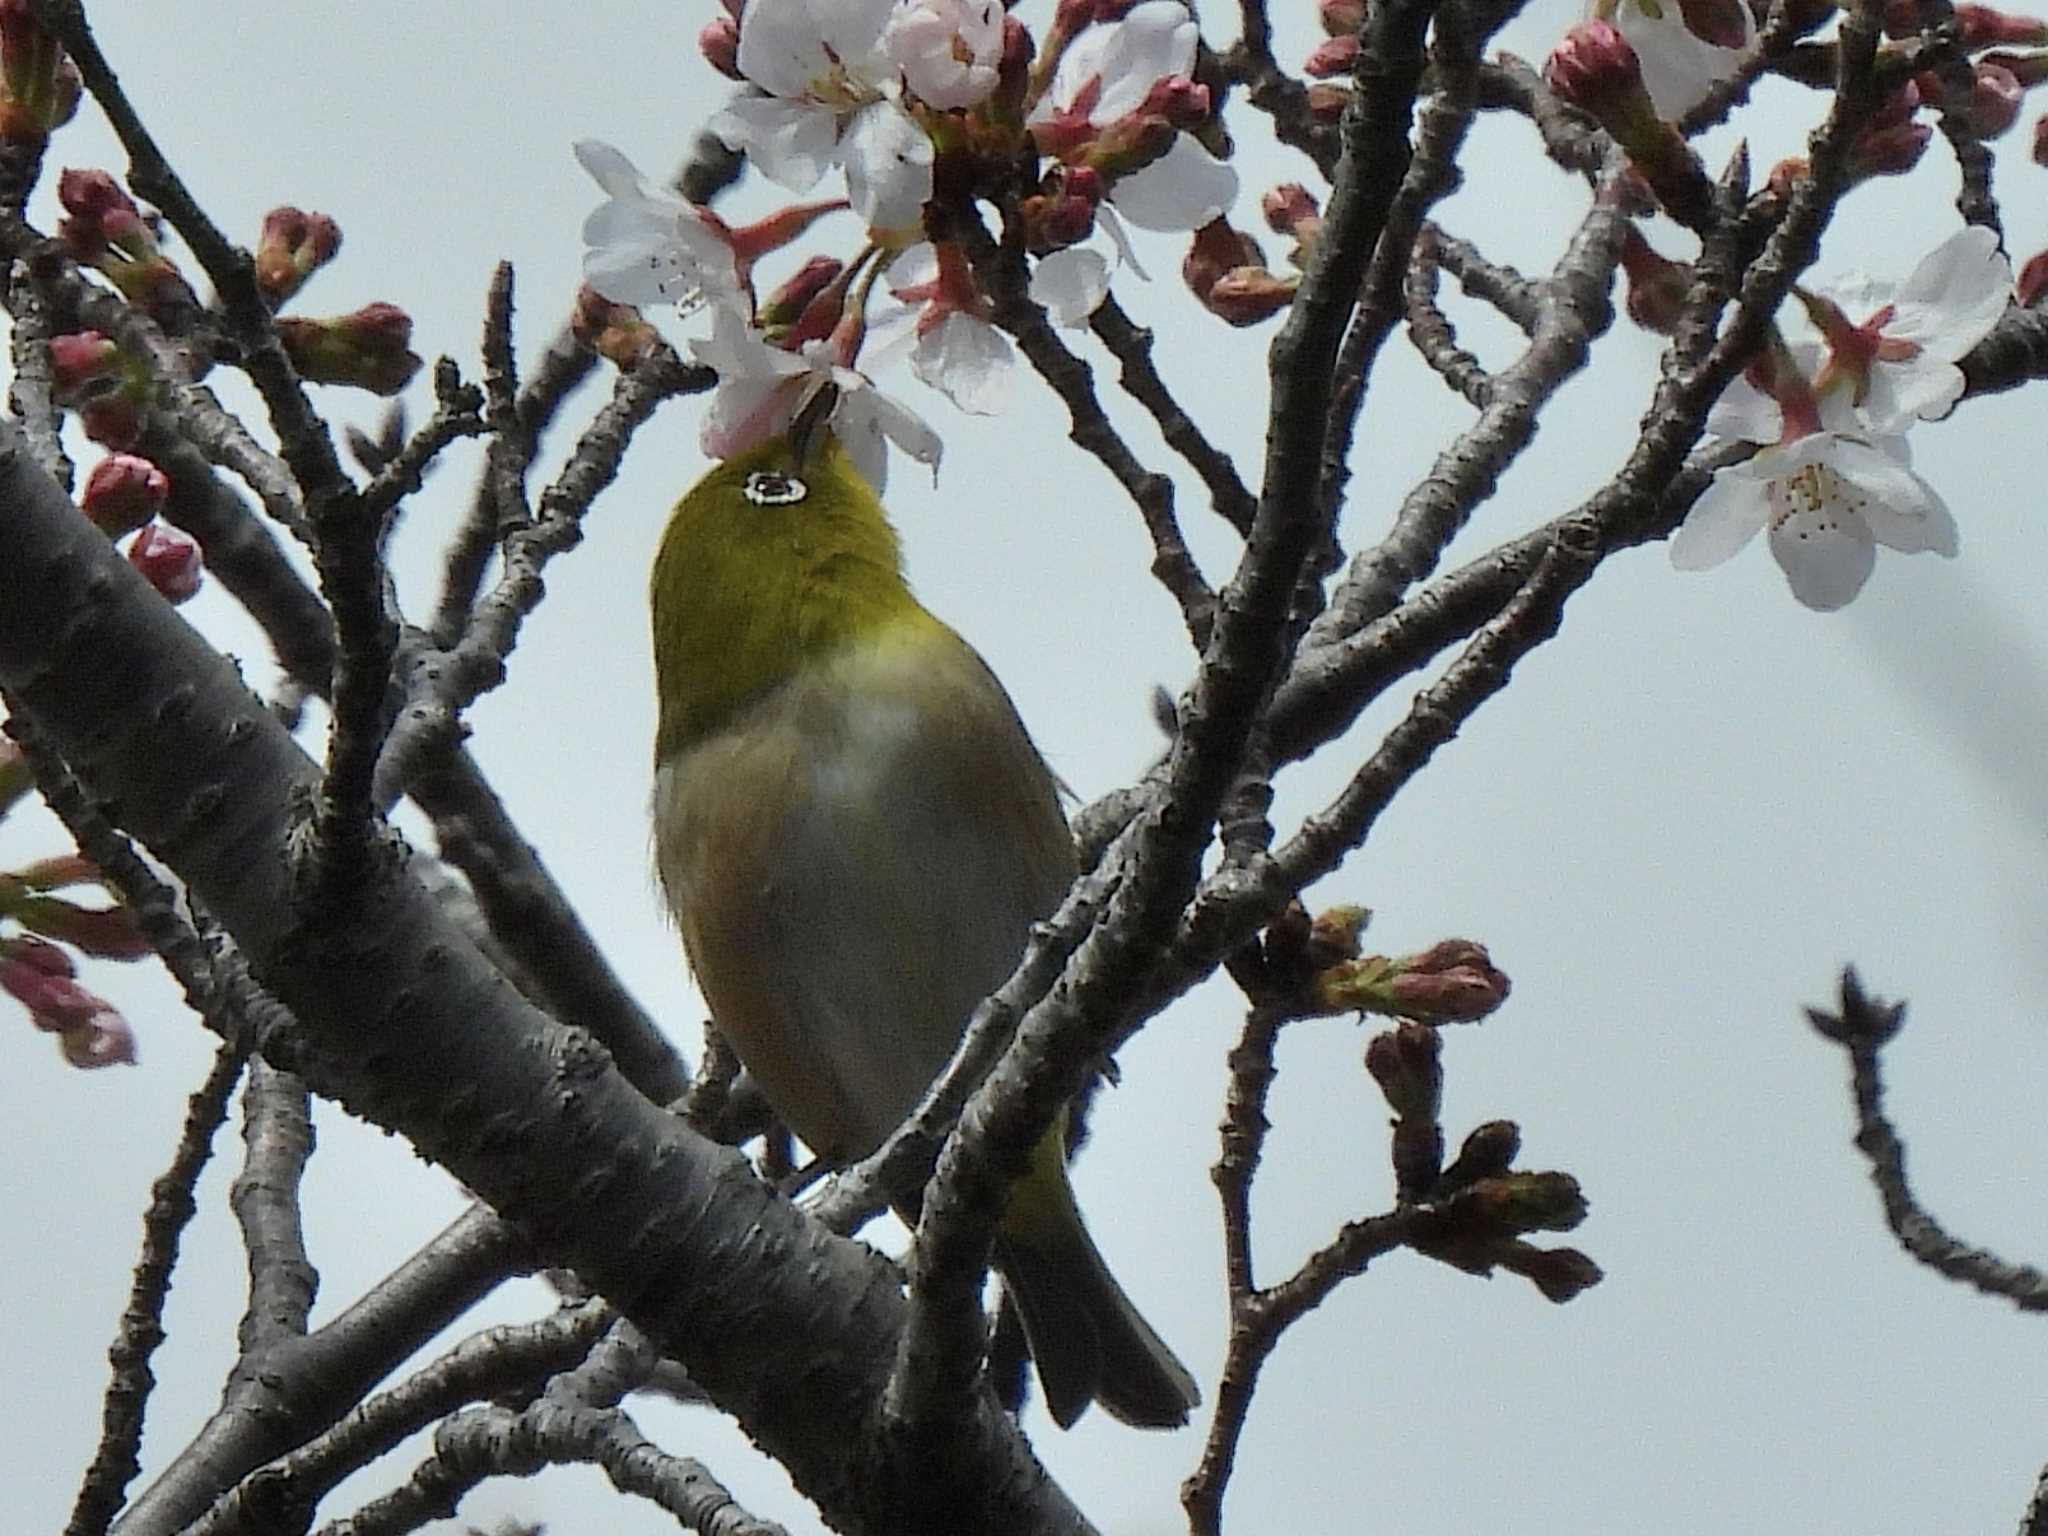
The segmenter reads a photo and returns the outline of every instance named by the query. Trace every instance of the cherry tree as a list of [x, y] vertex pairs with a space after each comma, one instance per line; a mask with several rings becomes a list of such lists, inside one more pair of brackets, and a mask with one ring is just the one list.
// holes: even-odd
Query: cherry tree
[[[1235, 1020], [1213, 1101], [1219, 1335], [1165, 1524], [1227, 1530], [1260, 1415], [1310, 1318], [1408, 1254], [1475, 1310], [1503, 1304], [1488, 1275], [1562, 1308], [1599, 1292], [1581, 1179], [1525, 1157], [1543, 1099], [1452, 1113], [1448, 1052], [1545, 1003], [1475, 925], [1385, 946], [1345, 888], [1388, 809], [1557, 633], [1580, 592], [1645, 576], [1627, 552], [1662, 544], [1659, 581], [1720, 582], [1762, 536], [1792, 603], [1831, 623], [1911, 554], [1969, 560], [1969, 521], [1912, 455], [1932, 426], [2048, 372], [2047, 265], [2006, 247], [2000, 199], [2039, 170], [2005, 148], [2048, 64], [2048, 23], [1971, 4], [1609, 0], [1552, 21], [1537, 63], [1499, 46], [1519, 7], [1490, 0], [1321, 0], [1314, 44], [1288, 52], [1298, 18], [1170, 0], [729, 0], [698, 39], [726, 94], [674, 115], [675, 174], [565, 129], [589, 199], [515, 235], [581, 245], [582, 289], [535, 295], [511, 260], [480, 276], [477, 356], [423, 363], [403, 294], [323, 315], [318, 278], [348, 265], [347, 215], [278, 205], [250, 231], [217, 223], [76, 0], [0, 0], [0, 161], [13, 368], [3, 481], [12, 540], [0, 570], [1, 805], [48, 804], [76, 846], [36, 848], [0, 879], [0, 983], [75, 1069], [150, 1071], [136, 1023], [106, 997], [117, 962], [163, 964], [218, 1047], [148, 1209], [96, 1448], [84, 1448], [69, 1532], [406, 1531], [451, 1515], [486, 1480], [581, 1463], [689, 1530], [783, 1529], [642, 1421], [662, 1396], [733, 1420], [835, 1531], [1092, 1530], [1041, 1437], [1019, 1327], [986, 1277], [996, 1222], [1033, 1146], [1070, 1104], [1113, 1118], [1104, 1071], [1205, 982], [1235, 989]], [[1169, 600], [1189, 667], [1130, 781], [1072, 807], [1083, 872], [910, 1121], [855, 1167], [810, 1167], [716, 1031], [653, 1017], [613, 968], [603, 922], [567, 897], [465, 737], [489, 697], [516, 697], [548, 579], [602, 521], [635, 447], [675, 418], [718, 460], [821, 410], [877, 490], [972, 488], [975, 438], [1028, 394], [1054, 403], [1075, 463], [1135, 512], [1147, 549], [1128, 575]], [[474, 1201], [441, 1235], [317, 1326], [307, 1220], [311, 1104], [324, 1101], [401, 1138]], [[1279, 1261], [1253, 1219], [1272, 1184], [1280, 1043], [1310, 1021], [1362, 1017], [1362, 1064], [1391, 1128], [1371, 1131], [1379, 1195]], [[245, 1312], [218, 1413], [138, 1480], [164, 1309], [215, 1132], [239, 1095], [246, 1139], [231, 1202], [249, 1264]], [[1882, 1098], [1881, 1056], [1905, 1017], [1849, 973], [1811, 1023], [1850, 1060], [1859, 1139], [1902, 1247], [1934, 1270], [2037, 1309], [2039, 1275], [1950, 1236], [1916, 1200]], [[1658, 363], [1586, 495], [1481, 548], [1468, 531], [1595, 361], [1648, 336]], [[1520, 130], [1518, 174], [1576, 187], [1576, 222], [1533, 275], [1460, 232], [1449, 210], [1490, 122]], [[1258, 452], [1229, 449], [1158, 352], [1166, 329], [1258, 343]], [[1396, 489], [1358, 472], [1400, 347], [1442, 387], [1428, 470]], [[1862, 277], [1818, 265], [1823, 236], [1862, 196], [1910, 185], [1920, 221]], [[461, 481], [430, 607], [401, 598], [395, 551]], [[227, 594], [271, 654], [256, 687], [192, 612], [202, 591]], [[1767, 92], [1799, 103], [1803, 152], [1762, 164], [1739, 133]], [[930, 1180], [900, 1258], [862, 1243], [898, 1189]], [[549, 1275], [540, 1315], [485, 1329], [476, 1309], [515, 1278]], [[105, 120], [119, 163], [68, 160], [80, 113]], [[1236, 137], [1279, 145], [1295, 174], [1251, 184]], [[405, 398], [365, 428], [334, 402]], [[1360, 1126], [1316, 1127], [1360, 1157]]]

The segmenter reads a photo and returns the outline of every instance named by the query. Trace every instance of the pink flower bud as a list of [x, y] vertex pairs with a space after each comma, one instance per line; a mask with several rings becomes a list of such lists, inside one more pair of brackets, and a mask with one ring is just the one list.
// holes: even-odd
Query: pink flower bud
[[20, 144], [39, 144], [74, 115], [82, 93], [82, 81], [74, 63], [64, 55], [55, 38], [41, 25], [29, 0], [0, 0], [0, 138]]
[[1669, 260], [1654, 250], [1631, 223], [1626, 230], [1621, 258], [1629, 283], [1625, 309], [1633, 321], [1646, 330], [1668, 335], [1674, 332], [1684, 312], [1691, 285], [1691, 267]]
[[1352, 89], [1347, 83], [1317, 82], [1308, 86], [1306, 99], [1310, 115], [1319, 123], [1334, 124], [1341, 118], [1351, 101]]
[[274, 208], [264, 218], [254, 260], [257, 283], [274, 307], [297, 292], [312, 273], [332, 259], [339, 250], [342, 236], [339, 226], [331, 217], [287, 205]]
[[386, 396], [398, 394], [421, 365], [421, 359], [409, 349], [412, 322], [402, 308], [378, 301], [344, 316], [320, 320], [284, 317], [275, 322], [278, 336], [299, 374], [310, 382], [355, 386]]
[[128, 547], [127, 558], [168, 603], [181, 604], [199, 592], [203, 573], [203, 560], [198, 546], [184, 534], [153, 523], [139, 531]]
[[[770, 293], [760, 307], [756, 322], [764, 331], [796, 327], [816, 302], [841, 277], [845, 265], [836, 258], [814, 254], [797, 271]], [[812, 319], [805, 329], [813, 333], [802, 339], [812, 339], [829, 333], [843, 307], [842, 295], [829, 318], [821, 315]]]
[[1290, 305], [1299, 287], [1300, 276], [1280, 276], [1261, 266], [1242, 266], [1225, 273], [1212, 285], [1202, 300], [1204, 307], [1230, 325], [1241, 328], [1251, 326], [1271, 317]]
[[1366, 18], [1365, 0], [1318, 0], [1318, 19], [1324, 32], [1332, 37], [1356, 34], [1362, 29]]
[[80, 503], [87, 518], [112, 538], [119, 538], [142, 527], [158, 514], [169, 496], [170, 484], [167, 477], [152, 461], [130, 454], [116, 453], [100, 461], [87, 477]]
[[77, 411], [89, 438], [113, 450], [131, 449], [141, 434], [149, 391], [148, 377], [141, 365], [125, 357], [115, 342], [99, 331], [87, 331], [56, 336], [48, 343], [55, 391], [60, 403]]
[[1219, 217], [1195, 231], [1189, 250], [1182, 264], [1182, 279], [1199, 300], [1205, 300], [1209, 291], [1226, 272], [1239, 267], [1260, 264], [1264, 258], [1255, 241]]
[[717, 72], [735, 81], [744, 82], [745, 78], [737, 63], [739, 36], [739, 23], [729, 16], [720, 16], [706, 24], [699, 33], [698, 44], [703, 57]]
[[1323, 79], [1351, 75], [1361, 47], [1357, 33], [1342, 33], [1325, 39], [1312, 50], [1304, 61], [1303, 70], [1310, 78]]
[[1367, 1044], [1365, 1065], [1397, 1117], [1433, 1121], [1439, 1110], [1442, 1084], [1441, 1043], [1436, 1031], [1425, 1024], [1406, 1023], [1376, 1036]]
[[1302, 227], [1312, 221], [1320, 228], [1319, 206], [1316, 199], [1301, 183], [1285, 183], [1271, 189], [1261, 198], [1261, 211], [1269, 228], [1275, 233], [1301, 238]]
[[63, 1053], [72, 1065], [90, 1068], [135, 1060], [135, 1041], [127, 1023], [111, 1005], [77, 983], [71, 958], [55, 946], [34, 938], [23, 937], [0, 941], [0, 987], [25, 1005], [36, 1028], [58, 1034]]
[[[1923, 156], [1933, 135], [1933, 127], [1927, 123], [1907, 122], [1889, 128], [1866, 132], [1858, 137], [1852, 148], [1847, 169], [1852, 180], [1881, 175], [1902, 175], [1915, 168]], [[1805, 162], [1800, 161], [1798, 174], [1805, 175]]]
[[2022, 266], [2015, 285], [2017, 301], [2023, 306], [2032, 307], [2048, 292], [2048, 250], [2044, 250], [2031, 258]]
[[1741, 48], [1747, 36], [1742, 0], [1677, 0], [1684, 29], [1695, 37], [1713, 46], [1731, 49]]
[[1496, 1011], [1510, 991], [1510, 979], [1492, 965], [1485, 947], [1465, 940], [1446, 940], [1398, 963], [1398, 969], [1385, 984], [1392, 1009], [1414, 1018], [1435, 1021], [1474, 1021]]
[[1972, 51], [1992, 46], [2038, 47], [2048, 43], [2048, 23], [2034, 17], [2009, 14], [1985, 5], [1965, 3], [1956, 5], [1952, 15], [1961, 28], [1963, 50]]
[[1021, 113], [1029, 87], [1037, 46], [1029, 29], [1013, 15], [1006, 13], [1004, 18], [1002, 48], [997, 67], [997, 84], [991, 100], [995, 107], [1012, 116]]
[[1605, 123], [1610, 115], [1637, 110], [1638, 99], [1647, 100], [1636, 52], [1617, 28], [1605, 21], [1593, 20], [1575, 24], [1549, 56], [1543, 75], [1554, 95]]
[[1988, 139], [1999, 137], [2011, 129], [2018, 120], [2024, 104], [2024, 88], [2012, 72], [1998, 64], [1980, 61], [1974, 69], [1974, 87], [1970, 97], [1969, 114], [1971, 125], [1981, 138]]
[[572, 332], [578, 340], [623, 371], [628, 371], [643, 361], [661, 344], [658, 332], [632, 307], [615, 304], [599, 295], [595, 289], [586, 284], [579, 289], [571, 319]]

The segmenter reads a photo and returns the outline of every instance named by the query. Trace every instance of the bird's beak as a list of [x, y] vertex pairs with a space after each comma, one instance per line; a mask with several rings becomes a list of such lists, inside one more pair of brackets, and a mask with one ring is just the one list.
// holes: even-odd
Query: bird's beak
[[837, 403], [840, 392], [834, 384], [822, 384], [797, 413], [788, 434], [793, 456], [793, 468], [800, 470], [818, 442], [826, 422]]

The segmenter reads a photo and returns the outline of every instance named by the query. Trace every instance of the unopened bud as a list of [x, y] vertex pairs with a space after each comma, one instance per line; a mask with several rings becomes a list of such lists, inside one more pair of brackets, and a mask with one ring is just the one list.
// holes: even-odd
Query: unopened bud
[[1510, 1257], [1502, 1258], [1502, 1264], [1529, 1279], [1549, 1301], [1560, 1304], [1568, 1302], [1603, 1279], [1604, 1274], [1599, 1265], [1579, 1250], [1569, 1248], [1546, 1250], [1519, 1243]]
[[1436, 1030], [1425, 1024], [1406, 1023], [1373, 1037], [1365, 1051], [1365, 1064], [1395, 1114], [1400, 1118], [1434, 1122], [1439, 1112], [1442, 1082], [1441, 1044]]
[[87, 518], [112, 538], [119, 538], [140, 528], [158, 514], [169, 496], [170, 484], [166, 475], [151, 461], [131, 454], [117, 453], [101, 460], [89, 473], [79, 502]]
[[[805, 261], [798, 271], [769, 294], [757, 314], [757, 324], [763, 331], [772, 332], [797, 326], [818, 299], [839, 279], [844, 269], [844, 263], [834, 257], [815, 255]], [[829, 333], [843, 308], [843, 303], [833, 306], [832, 314], [817, 316], [806, 329], [816, 332], [801, 339], [811, 339]]]
[[1318, 0], [1318, 19], [1324, 32], [1332, 37], [1358, 33], [1363, 27], [1366, 17], [1366, 0]]
[[1589, 1208], [1577, 1180], [1563, 1172], [1507, 1173], [1477, 1181], [1460, 1194], [1459, 1199], [1472, 1212], [1498, 1228], [1520, 1233], [1544, 1230], [1567, 1231], [1583, 1223]]
[[297, 292], [311, 275], [335, 256], [341, 245], [341, 229], [331, 217], [285, 205], [271, 210], [264, 218], [255, 259], [255, 273], [258, 284], [274, 308]]
[[1230, 325], [1242, 328], [1262, 322], [1290, 306], [1301, 281], [1299, 275], [1280, 276], [1263, 267], [1246, 266], [1233, 269], [1217, 280], [1202, 298], [1204, 307]]
[[1274, 233], [1290, 236], [1304, 243], [1320, 231], [1322, 221], [1317, 200], [1301, 183], [1283, 183], [1269, 190], [1261, 199], [1261, 212], [1268, 226]]
[[1182, 264], [1182, 277], [1196, 298], [1206, 303], [1209, 292], [1225, 273], [1239, 267], [1260, 264], [1264, 259], [1255, 241], [1248, 235], [1237, 230], [1220, 216], [1195, 231], [1189, 250]]
[[72, 168], [61, 173], [57, 195], [68, 216], [60, 222], [58, 233], [73, 258], [105, 275], [128, 299], [155, 313], [195, 306], [197, 301], [174, 262], [162, 250], [152, 220], [106, 171]]
[[1991, 46], [2039, 47], [2048, 44], [2048, 23], [2036, 17], [2016, 15], [2000, 11], [1986, 5], [1966, 3], [1953, 6], [1953, 16], [1961, 31], [1961, 45], [1967, 53]]
[[57, 1034], [66, 1059], [76, 1066], [89, 1068], [136, 1060], [134, 1038], [126, 1022], [112, 1006], [77, 982], [73, 964], [65, 952], [40, 939], [23, 936], [0, 941], [0, 987], [26, 1007], [36, 1028]]
[[202, 583], [203, 561], [198, 545], [183, 534], [153, 522], [138, 532], [128, 547], [127, 558], [168, 603], [179, 605], [196, 595]]
[[1341, 76], [1348, 77], [1355, 67], [1361, 44], [1357, 33], [1342, 33], [1327, 38], [1313, 48], [1302, 64], [1304, 73], [1313, 79], [1328, 79]]
[[1476, 1128], [1466, 1137], [1454, 1162], [1443, 1174], [1447, 1182], [1459, 1186], [1508, 1174], [1520, 1150], [1521, 1134], [1515, 1122], [1503, 1120], [1488, 1121]]
[[74, 115], [82, 93], [82, 81], [74, 63], [65, 56], [54, 36], [42, 25], [30, 0], [0, 0], [0, 137], [14, 143], [39, 144]]
[[571, 330], [577, 339], [623, 371], [631, 371], [660, 345], [659, 333], [633, 307], [612, 303], [586, 283], [580, 288], [572, 311]]
[[58, 335], [48, 342], [54, 391], [60, 404], [77, 411], [88, 437], [115, 451], [132, 448], [141, 435], [150, 392], [147, 373], [141, 364], [125, 356], [113, 340], [97, 330]]
[[1626, 310], [1631, 319], [1644, 329], [1661, 334], [1673, 334], [1682, 319], [1691, 289], [1692, 275], [1691, 266], [1669, 260], [1654, 250], [1631, 223], [1626, 229], [1621, 259], [1628, 279]]
[[1005, 117], [1013, 119], [1022, 113], [1029, 90], [1036, 50], [1036, 43], [1029, 29], [1011, 13], [1004, 16], [1002, 46], [997, 66], [997, 83], [990, 99], [992, 108]]
[[730, 16], [719, 16], [704, 26], [698, 36], [698, 45], [705, 60], [719, 73], [732, 80], [744, 83], [746, 78], [738, 66], [739, 23]]
[[1713, 46], [1729, 49], [1740, 49], [1750, 34], [1742, 0], [1676, 0], [1684, 29], [1698, 39]]
[[343, 316], [320, 320], [285, 317], [275, 322], [278, 336], [298, 373], [309, 382], [355, 386], [385, 396], [398, 394], [422, 364], [420, 358], [408, 349], [412, 323], [405, 311], [390, 303], [376, 302]]
[[1350, 84], [1324, 81], [1313, 83], [1307, 87], [1306, 98], [1309, 113], [1318, 123], [1334, 124], [1341, 118], [1351, 102], [1353, 92]]
[[2021, 268], [2015, 286], [2017, 300], [2022, 306], [2033, 307], [2048, 290], [2048, 250], [2044, 250], [2028, 260]]
[[1485, 947], [1465, 940], [1446, 940], [1415, 956], [1396, 962], [1396, 970], [1383, 985], [1390, 1010], [1428, 1021], [1471, 1021], [1483, 1018], [1498, 1008], [1510, 992], [1510, 979], [1492, 965]]

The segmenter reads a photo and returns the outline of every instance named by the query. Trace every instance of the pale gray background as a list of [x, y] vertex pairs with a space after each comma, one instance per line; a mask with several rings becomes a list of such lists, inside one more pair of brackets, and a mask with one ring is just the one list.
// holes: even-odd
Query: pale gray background
[[[1915, 1012], [1888, 1061], [1921, 1188], [1955, 1229], [2022, 1259], [2048, 1248], [2040, 1185], [2043, 797], [2037, 394], [1976, 403], [1915, 437], [1920, 466], [1956, 508], [1961, 559], [1883, 557], [1868, 591], [1835, 617], [1798, 609], [1760, 546], [1713, 574], [1675, 575], [1658, 547], [1619, 557], [1571, 607], [1567, 625], [1386, 817], [1368, 848], [1314, 897], [1376, 907], [1375, 942], [1398, 951], [1454, 933], [1485, 940], [1516, 985], [1496, 1020], [1448, 1037], [1447, 1130], [1506, 1115], [1524, 1125], [1528, 1163], [1578, 1174], [1594, 1213], [1576, 1236], [1610, 1278], [1570, 1308], [1399, 1255], [1345, 1289], [1281, 1348], [1258, 1404], [1227, 1513], [1236, 1529], [1930, 1533], [2009, 1528], [2048, 1450], [2041, 1325], [1912, 1268], [1890, 1244], [1849, 1133], [1843, 1062], [1799, 1021], [1848, 958]], [[93, 19], [135, 99], [210, 210], [242, 239], [280, 201], [334, 213], [348, 244], [299, 305], [314, 314], [390, 298], [415, 314], [420, 351], [472, 360], [491, 262], [516, 261], [526, 348], [549, 335], [575, 287], [579, 222], [596, 200], [568, 145], [595, 134], [659, 173], [722, 96], [694, 55], [705, 6], [608, 0], [583, 6], [217, 1], [201, 6], [98, 4]], [[1146, 691], [1184, 683], [1191, 664], [1172, 605], [1148, 580], [1138, 519], [1100, 470], [1071, 454], [1046, 390], [1020, 375], [1008, 415], [971, 421], [900, 373], [895, 382], [947, 435], [938, 495], [905, 471], [892, 493], [920, 593], [985, 651], [1058, 769], [1086, 799], [1125, 780], [1155, 752]], [[0, 1371], [18, 1410], [0, 1453], [10, 1530], [57, 1530], [97, 1431], [105, 1345], [126, 1288], [141, 1208], [211, 1044], [150, 970], [95, 966], [89, 979], [130, 1010], [144, 1057], [138, 1069], [79, 1075], [18, 1019], [0, 1104], [14, 1146], [0, 1190]], [[652, 714], [640, 591], [666, 506], [698, 472], [695, 402], [678, 402], [643, 435], [513, 659], [511, 684], [475, 712], [476, 750], [638, 996], [694, 1049], [699, 1012], [650, 884], [642, 813]], [[1075, 1178], [1114, 1266], [1212, 1391], [1224, 1327], [1211, 1165], [1234, 998], [1213, 988], [1135, 1040]], [[1284, 1043], [1258, 1241], [1266, 1279], [1388, 1195], [1382, 1105], [1357, 1063], [1365, 1031], [1341, 1019], [1295, 1026]], [[397, 1142], [324, 1110], [307, 1216], [327, 1317], [459, 1209], [451, 1184]], [[1622, 460], [1656, 367], [1652, 341], [1617, 333], [1456, 556], [1567, 508]], [[146, 1450], [159, 1466], [213, 1405], [241, 1296], [239, 1254], [218, 1202], [238, 1149], [224, 1137], [172, 1304]], [[1193, 414], [1256, 475], [1265, 329], [1233, 334], [1193, 309], [1175, 279], [1177, 245], [1147, 241], [1155, 283], [1117, 282]], [[1066, 1435], [1035, 1419], [1047, 1464], [1109, 1532], [1171, 1532], [1200, 1436], [1133, 1433], [1097, 1414]], [[1483, 124], [1445, 223], [1534, 271], [1546, 267], [1584, 194], [1539, 159], [1525, 125]], [[1368, 538], [1468, 409], [1442, 393], [1397, 340], [1372, 386], [1347, 532]], [[1898, 276], [1954, 225], [1939, 149], [1917, 180], [1857, 198], [1823, 261]], [[646, 1507], [615, 1505], [592, 1473], [482, 1489], [462, 1518], [541, 1517], [561, 1536], [669, 1529]], [[704, 1457], [750, 1507], [810, 1532], [816, 1519], [715, 1414], [643, 1408], [665, 1445]], [[466, 504], [465, 456], [415, 501], [398, 558], [413, 613], [431, 600], [437, 547]], [[2019, 256], [2043, 243], [2042, 173], [2012, 136], [2006, 206]], [[1786, 91], [1749, 127], [1761, 166], [1795, 147], [1815, 99]], [[1303, 170], [1238, 116], [1247, 197]], [[56, 142], [54, 165], [120, 165], [90, 109]], [[265, 676], [264, 646], [206, 599], [187, 611]], [[1344, 774], [1336, 760], [1283, 781], [1282, 813], [1311, 808]], [[54, 832], [18, 817], [0, 840], [0, 864], [53, 850]], [[1538, 58], [1573, 11], [1546, 5], [1506, 40]], [[1202, 554], [1231, 555], [1190, 490], [1181, 505]], [[1500, 362], [1504, 328], [1468, 319], [1467, 340]], [[336, 416], [369, 422], [374, 405], [330, 391]], [[490, 1309], [501, 1320], [542, 1304], [525, 1288]], [[1142, 426], [1132, 442], [1152, 466], [1175, 466]]]

